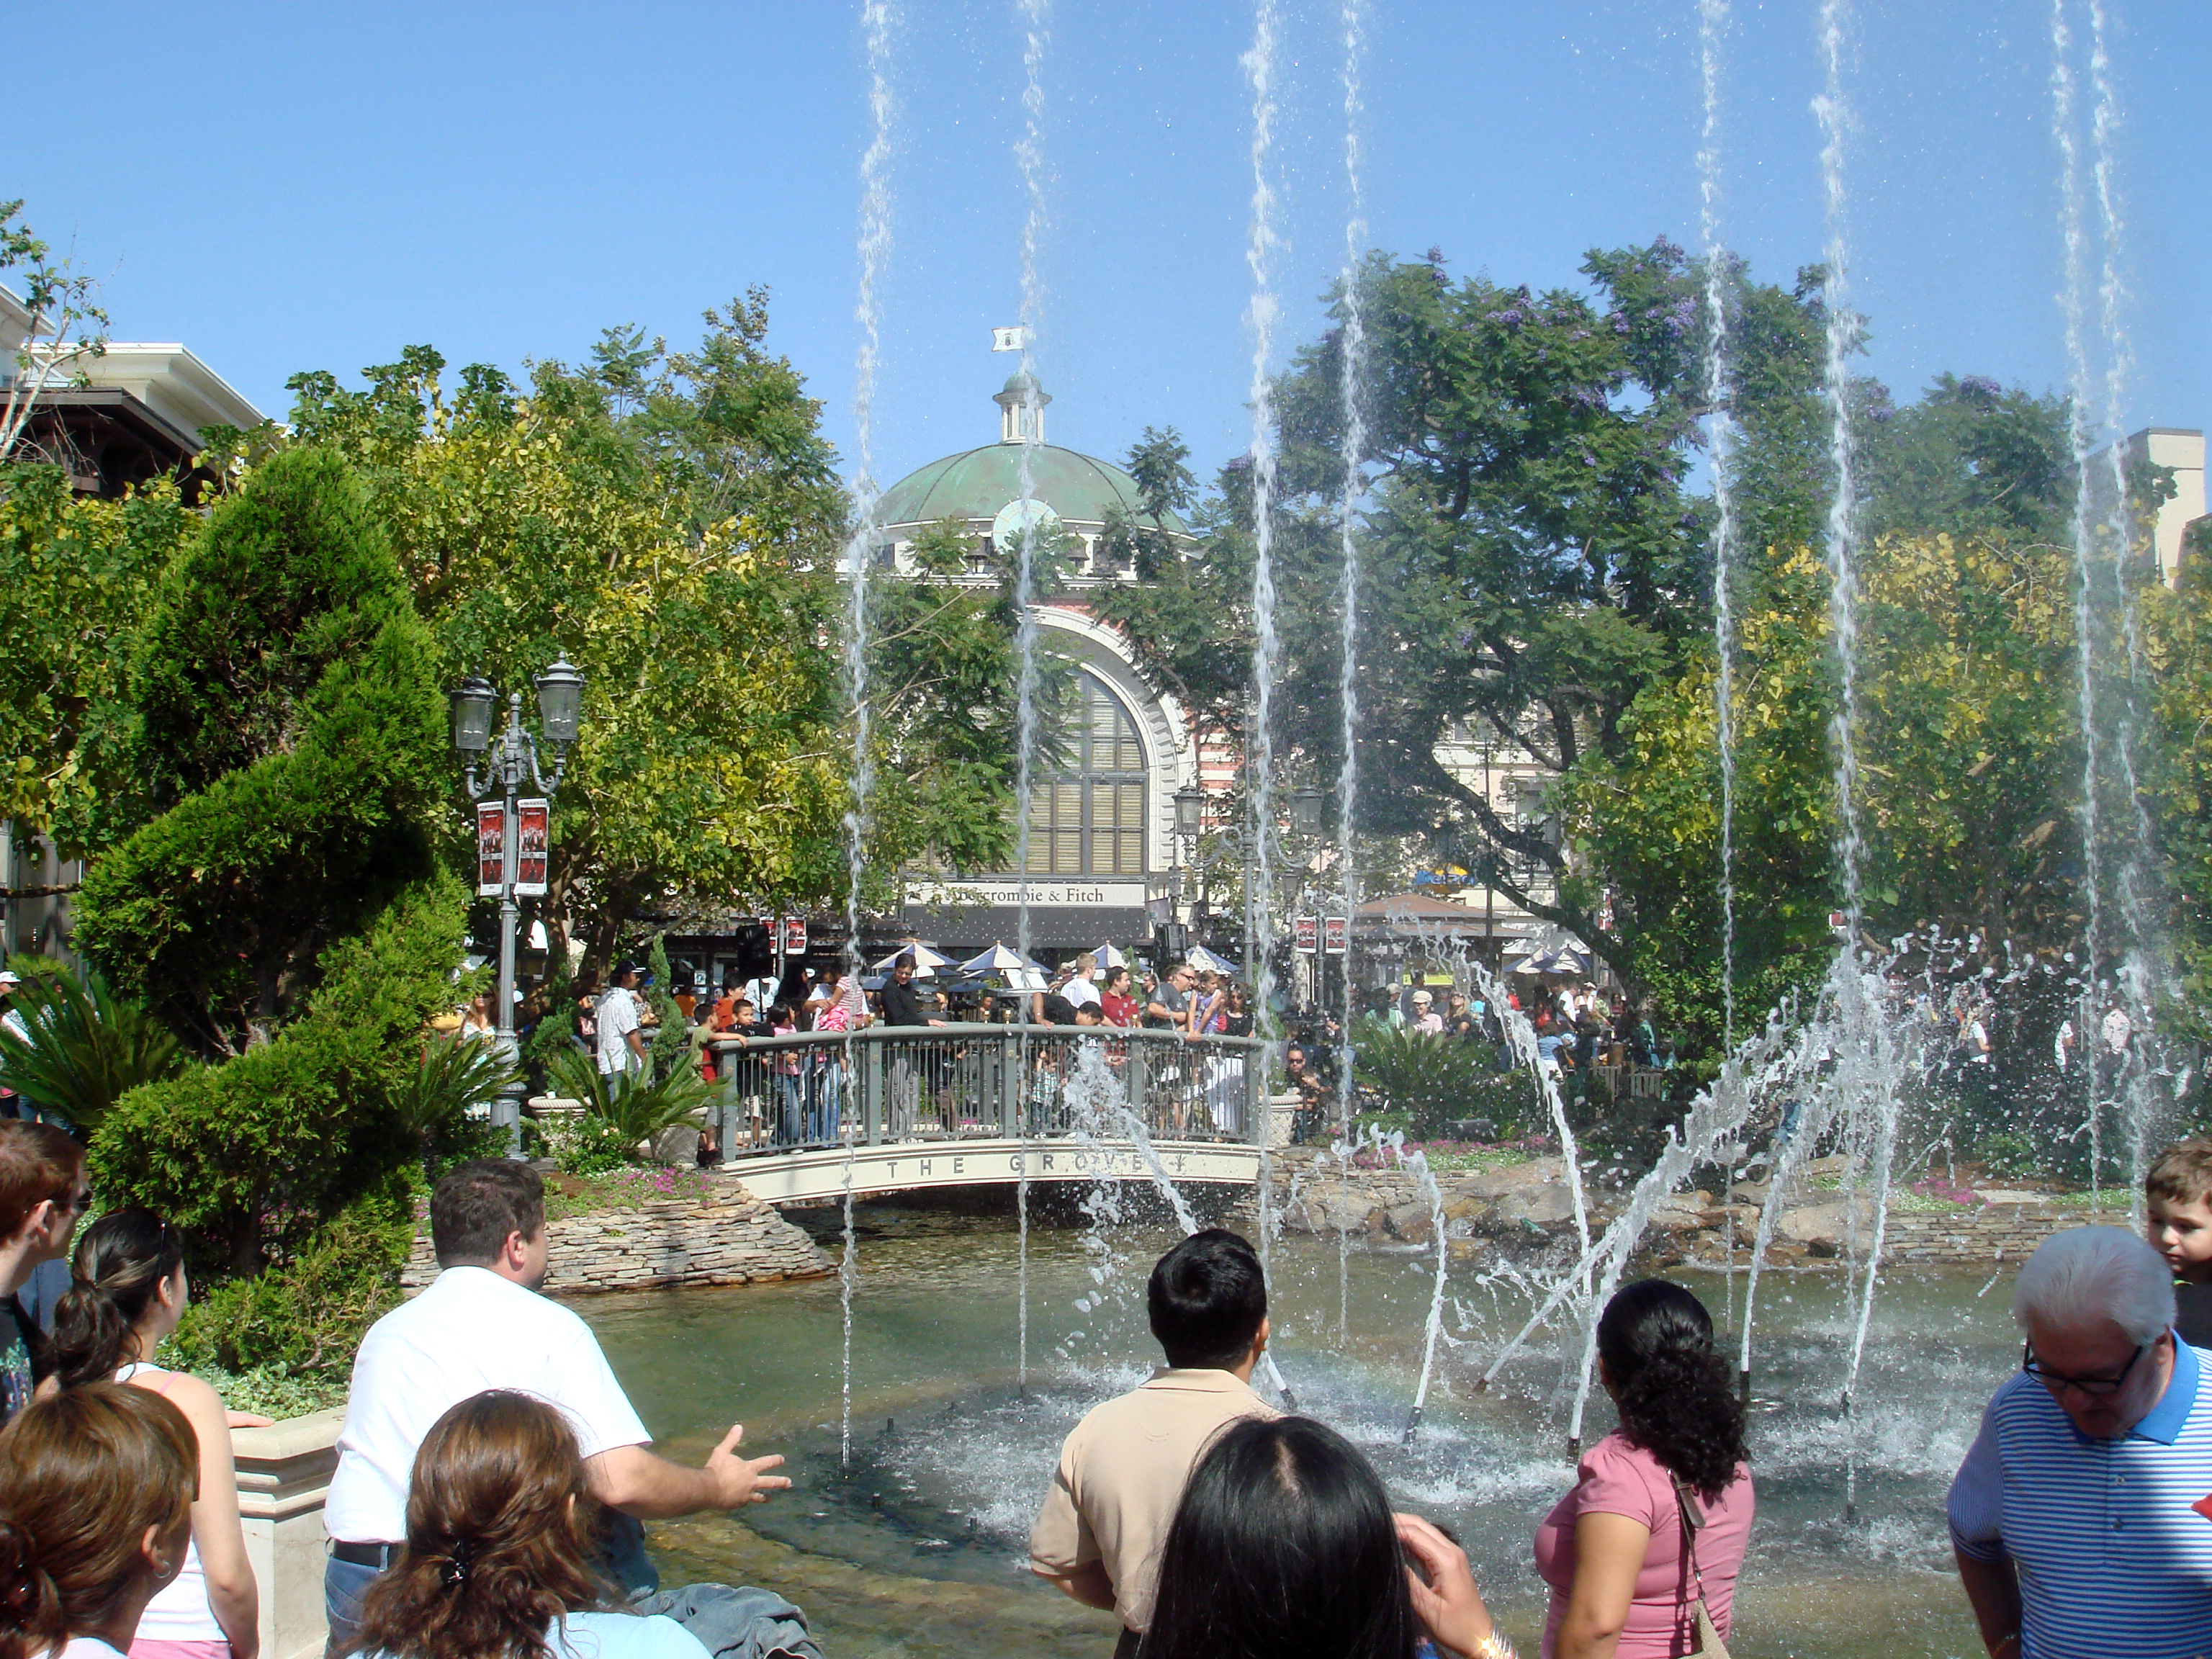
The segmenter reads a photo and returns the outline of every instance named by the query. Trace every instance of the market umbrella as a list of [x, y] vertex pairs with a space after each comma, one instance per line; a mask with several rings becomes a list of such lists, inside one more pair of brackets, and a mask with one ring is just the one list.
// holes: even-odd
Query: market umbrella
[[926, 944], [916, 941], [902, 945], [882, 960], [872, 964], [874, 971], [888, 974], [902, 956], [911, 956], [915, 960], [916, 977], [932, 977], [937, 969], [955, 965], [953, 958]]
[[1045, 971], [1042, 963], [1024, 957], [1001, 944], [995, 943], [992, 947], [957, 966], [963, 974], [984, 975], [1026, 970], [1039, 973]]
[[1200, 945], [1192, 946], [1184, 957], [1188, 965], [1201, 971], [1233, 975], [1239, 972], [1237, 964]]
[[1091, 954], [1095, 957], [1097, 967], [1101, 971], [1130, 966], [1127, 957], [1109, 942], [1097, 948]]

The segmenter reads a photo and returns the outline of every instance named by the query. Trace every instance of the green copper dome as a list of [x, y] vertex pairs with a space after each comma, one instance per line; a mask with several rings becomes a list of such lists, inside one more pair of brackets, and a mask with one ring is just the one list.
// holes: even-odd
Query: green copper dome
[[[886, 526], [929, 522], [947, 517], [988, 520], [1020, 495], [1020, 471], [1024, 449], [1030, 453], [1031, 496], [1047, 504], [1062, 521], [1099, 522], [1115, 507], [1133, 514], [1138, 507], [1139, 492], [1135, 481], [1119, 466], [1055, 446], [1000, 442], [941, 458], [909, 474], [885, 492], [878, 507], [877, 520]], [[1172, 514], [1166, 520], [1167, 529], [1180, 532], [1185, 527]]]

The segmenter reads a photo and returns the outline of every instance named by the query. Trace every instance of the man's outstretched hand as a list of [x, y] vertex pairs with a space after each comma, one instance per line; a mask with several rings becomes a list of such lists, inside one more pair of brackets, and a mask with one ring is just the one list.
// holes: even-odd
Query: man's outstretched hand
[[707, 1460], [702, 1470], [719, 1492], [715, 1507], [733, 1508], [764, 1501], [775, 1492], [790, 1488], [791, 1479], [769, 1473], [784, 1464], [785, 1459], [778, 1454], [750, 1460], [737, 1455], [744, 1432], [742, 1423], [732, 1427]]

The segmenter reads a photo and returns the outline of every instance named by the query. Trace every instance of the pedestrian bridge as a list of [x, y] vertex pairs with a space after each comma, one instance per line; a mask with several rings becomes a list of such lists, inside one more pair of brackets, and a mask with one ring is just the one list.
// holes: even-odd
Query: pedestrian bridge
[[1262, 1134], [1288, 1130], [1288, 1108], [1266, 1105], [1263, 1042], [1251, 1037], [1184, 1036], [1177, 1032], [1006, 1024], [955, 1024], [750, 1039], [715, 1038], [708, 1045], [720, 1087], [712, 1114], [725, 1163], [758, 1197], [775, 1203], [800, 1203], [895, 1190], [1041, 1182], [1130, 1181], [1250, 1184], [1256, 1181]]

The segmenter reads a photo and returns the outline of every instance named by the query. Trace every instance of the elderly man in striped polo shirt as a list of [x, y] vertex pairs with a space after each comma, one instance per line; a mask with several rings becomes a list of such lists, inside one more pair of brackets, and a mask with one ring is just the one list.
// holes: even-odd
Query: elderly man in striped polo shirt
[[1949, 1493], [1948, 1510], [1958, 1569], [1991, 1659], [2192, 1659], [2212, 1652], [2212, 1519], [2197, 1507], [2212, 1494], [2212, 1354], [2180, 1343], [2172, 1328], [2175, 1304], [2166, 1265], [2139, 1237], [2116, 1227], [2080, 1227], [2046, 1239], [2021, 1271], [2013, 1310], [2027, 1338], [2022, 1370], [1998, 1389]]

